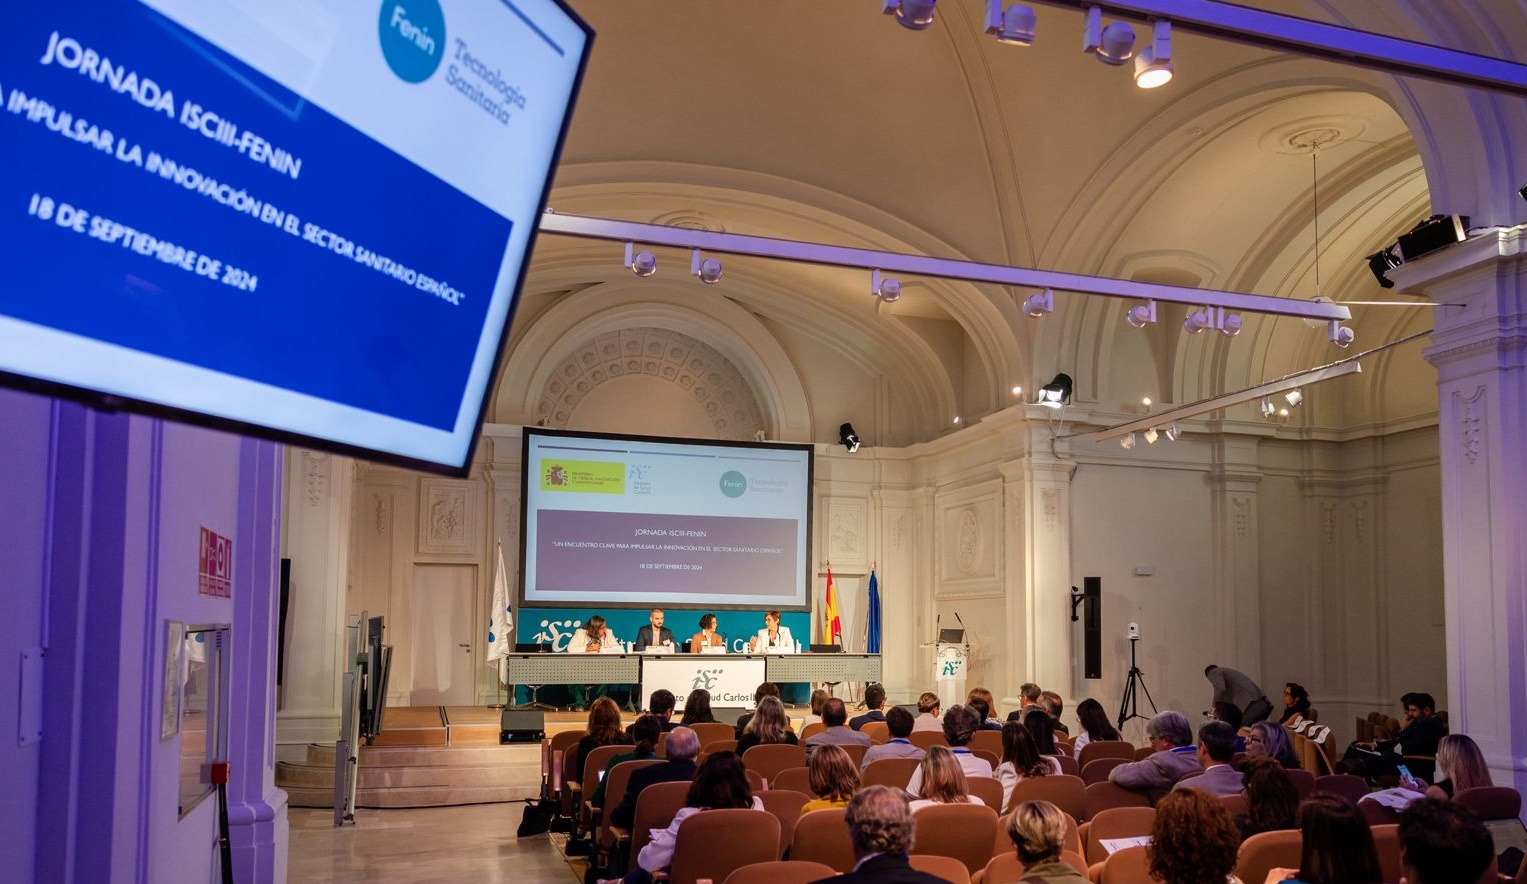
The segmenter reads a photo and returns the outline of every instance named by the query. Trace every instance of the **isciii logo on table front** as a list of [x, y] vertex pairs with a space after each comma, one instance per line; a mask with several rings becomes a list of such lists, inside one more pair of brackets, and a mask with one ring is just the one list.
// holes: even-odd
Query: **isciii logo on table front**
[[717, 680], [721, 674], [721, 670], [715, 669], [699, 669], [696, 673], [693, 679], [691, 691], [703, 689], [709, 691], [715, 688]]
[[381, 6], [378, 24], [380, 46], [383, 56], [392, 72], [407, 83], [420, 83], [431, 78], [443, 61], [446, 42], [446, 31], [443, 13], [438, 0], [385, 0]]
[[541, 630], [534, 637], [534, 641], [539, 644], [550, 644], [553, 652], [561, 653], [566, 651], [572, 635], [582, 624], [581, 618], [572, 620], [544, 620], [540, 622]]

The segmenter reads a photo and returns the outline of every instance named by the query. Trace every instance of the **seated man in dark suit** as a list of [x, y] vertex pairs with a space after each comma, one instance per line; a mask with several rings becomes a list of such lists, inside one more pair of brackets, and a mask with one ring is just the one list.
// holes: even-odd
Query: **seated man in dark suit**
[[662, 608], [653, 608], [649, 613], [649, 624], [639, 628], [631, 650], [639, 653], [654, 645], [665, 645], [677, 649], [678, 645], [671, 630], [663, 626], [665, 615]]
[[[1356, 741], [1350, 744], [1337, 766], [1337, 771], [1368, 777], [1396, 774], [1398, 766], [1405, 762], [1404, 755], [1435, 756], [1441, 738], [1449, 733], [1446, 724], [1435, 714], [1433, 697], [1427, 693], [1406, 693], [1401, 699], [1404, 710], [1404, 725], [1394, 739], [1381, 741]], [[1433, 772], [1431, 763], [1422, 762], [1409, 765], [1414, 775], [1429, 781]]]
[[676, 697], [672, 692], [666, 689], [658, 689], [653, 692], [649, 699], [648, 711], [653, 715], [658, 718], [663, 732], [670, 732], [680, 726], [679, 722], [673, 720], [676, 704]]
[[904, 793], [883, 785], [865, 787], [855, 793], [845, 812], [845, 819], [856, 862], [852, 872], [822, 879], [814, 884], [929, 884], [945, 884], [943, 879], [911, 868], [907, 854], [914, 846], [914, 824], [907, 797]]
[[1242, 774], [1231, 765], [1235, 752], [1235, 732], [1230, 725], [1222, 721], [1211, 721], [1200, 727], [1198, 734], [1199, 743], [1197, 753], [1204, 773], [1183, 778], [1173, 786], [1174, 790], [1196, 788], [1216, 797], [1242, 794], [1244, 786]]
[[691, 728], [680, 726], [669, 733], [666, 742], [666, 760], [657, 764], [643, 767], [633, 772], [629, 778], [626, 792], [621, 801], [611, 812], [611, 825], [629, 830], [632, 825], [637, 799], [643, 788], [657, 783], [692, 780], [696, 770], [695, 759], [700, 749], [698, 735]]
[[831, 698], [823, 705], [822, 720], [827, 729], [813, 735], [804, 742], [808, 762], [816, 746], [831, 744], [841, 745], [852, 744], [870, 746], [872, 742], [868, 735], [851, 730], [846, 726], [847, 712], [842, 700], [837, 698]]
[[885, 689], [880, 684], [872, 683], [866, 687], [864, 695], [864, 702], [868, 710], [865, 714], [857, 716], [850, 720], [849, 727], [855, 731], [860, 731], [865, 724], [876, 721], [884, 722], [886, 718], [883, 708], [886, 697]]

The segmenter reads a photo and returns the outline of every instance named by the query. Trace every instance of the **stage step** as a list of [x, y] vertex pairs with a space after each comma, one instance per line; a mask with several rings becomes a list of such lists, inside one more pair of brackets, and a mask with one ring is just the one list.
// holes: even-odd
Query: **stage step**
[[[540, 790], [540, 747], [536, 743], [504, 746], [419, 747], [361, 747], [358, 773], [357, 806], [374, 808], [439, 806], [520, 800], [537, 796]], [[303, 760], [277, 763], [275, 784], [287, 791], [292, 806], [332, 807], [335, 750], [333, 744], [308, 744]]]
[[[475, 786], [447, 787], [420, 786], [376, 789], [357, 789], [357, 806], [364, 808], [400, 808], [449, 806], [516, 801], [536, 797], [539, 793], [539, 787], [507, 786]], [[295, 807], [332, 808], [332, 788], [282, 787], [287, 792], [289, 805]]]

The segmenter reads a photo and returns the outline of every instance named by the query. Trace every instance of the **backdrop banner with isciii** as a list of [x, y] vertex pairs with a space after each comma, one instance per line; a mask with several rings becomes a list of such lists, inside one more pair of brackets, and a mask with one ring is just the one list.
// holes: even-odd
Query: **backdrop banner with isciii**
[[[608, 629], [615, 638], [629, 645], [635, 641], [638, 629], [649, 622], [649, 609], [545, 608], [521, 608], [516, 613], [515, 634], [517, 643], [550, 644], [552, 652], [565, 652], [572, 635], [592, 615], [599, 614], [606, 619]], [[714, 613], [717, 618], [717, 633], [725, 637], [729, 653], [746, 653], [748, 640], [764, 627], [764, 610], [717, 610], [665, 608], [665, 628], [670, 630], [682, 648], [698, 630], [701, 614]], [[811, 620], [809, 612], [781, 612], [781, 623], [804, 648], [810, 642]]]

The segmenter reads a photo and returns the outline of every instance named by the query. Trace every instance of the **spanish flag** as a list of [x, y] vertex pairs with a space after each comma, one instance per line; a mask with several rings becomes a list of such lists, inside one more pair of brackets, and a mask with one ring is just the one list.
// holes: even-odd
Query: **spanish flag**
[[832, 574], [829, 566], [827, 573], [824, 613], [824, 620], [822, 638], [824, 644], [841, 644], [841, 623], [834, 588]]

